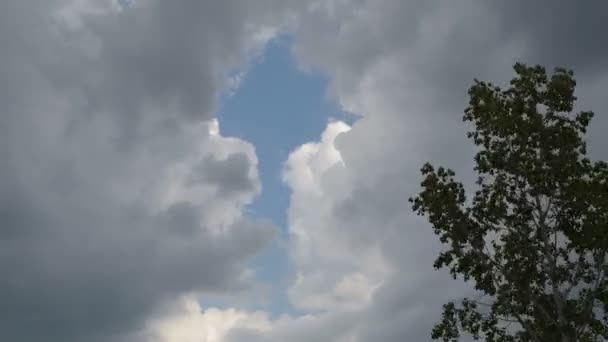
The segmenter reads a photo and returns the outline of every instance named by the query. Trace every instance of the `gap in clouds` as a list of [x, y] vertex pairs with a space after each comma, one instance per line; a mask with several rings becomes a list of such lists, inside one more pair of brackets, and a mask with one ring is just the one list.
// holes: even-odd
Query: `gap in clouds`
[[[270, 41], [262, 54], [251, 66], [240, 82], [236, 91], [222, 98], [217, 117], [222, 135], [228, 137], [235, 137], [250, 142], [255, 146], [259, 173], [262, 184], [262, 192], [248, 208], [250, 214], [270, 219], [281, 228], [280, 237], [264, 250], [253, 260], [252, 265], [258, 279], [263, 282], [267, 300], [261, 306], [272, 315], [295, 313], [288, 300], [286, 290], [292, 280], [292, 276], [285, 244], [288, 238], [287, 225], [287, 210], [289, 206], [290, 193], [280, 177], [283, 165], [291, 151], [305, 143], [318, 140], [329, 120], [340, 120], [351, 123], [355, 120], [354, 116], [341, 110], [330, 98], [327, 93], [327, 78], [319, 73], [300, 70], [291, 52], [292, 38], [284, 35]], [[215, 300], [204, 302], [205, 306], [226, 307], [231, 304]], [[252, 306], [260, 306], [259, 302]]]
[[325, 76], [318, 73], [300, 71], [291, 53], [291, 39], [287, 36], [280, 36], [269, 43], [261, 57], [254, 63], [244, 77], [235, 93], [222, 99], [217, 117], [220, 124], [222, 135], [246, 140], [255, 146], [259, 162], [259, 171], [263, 187], [262, 193], [250, 207], [254, 213], [270, 218], [285, 231], [286, 225], [286, 210], [288, 206], [289, 196], [288, 190], [281, 181], [281, 167], [292, 150], [304, 143], [317, 140], [325, 129], [328, 120], [335, 119], [352, 122], [353, 116], [343, 112], [326, 94], [327, 80]]

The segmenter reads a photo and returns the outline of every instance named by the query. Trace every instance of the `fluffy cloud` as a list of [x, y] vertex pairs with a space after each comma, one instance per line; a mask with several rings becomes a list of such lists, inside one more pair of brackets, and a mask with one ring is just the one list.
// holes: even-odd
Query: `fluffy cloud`
[[[378, 257], [379, 253], [374, 244], [369, 244], [364, 235], [358, 236], [353, 228], [353, 234], [343, 234], [333, 216], [334, 203], [344, 200], [345, 190], [352, 186], [344, 172], [348, 168], [343, 162], [334, 144], [339, 135], [349, 131], [350, 127], [342, 122], [330, 122], [319, 143], [310, 143], [303, 145], [290, 154], [285, 166], [284, 179], [292, 191], [291, 204], [289, 215], [289, 227], [291, 235], [290, 251], [297, 273], [295, 283], [290, 290], [290, 297], [294, 305], [301, 309], [325, 311], [360, 307], [367, 304], [374, 288], [379, 285], [378, 280], [385, 271], [385, 266]], [[353, 259], [351, 249], [358, 239], [359, 258]], [[331, 178], [332, 174], [341, 178]]]
[[173, 342], [196, 341], [214, 342], [239, 341], [262, 342], [287, 341], [302, 342], [311, 340], [320, 341], [353, 342], [354, 335], [349, 331], [350, 324], [356, 320], [354, 313], [350, 313], [311, 315], [305, 315], [294, 317], [287, 315], [272, 318], [266, 313], [259, 311], [244, 311], [231, 308], [227, 309], [219, 309], [215, 308], [205, 309], [192, 297], [184, 297], [165, 311], [165, 314], [154, 319], [150, 320], [146, 330], [134, 336], [134, 340], [152, 342]]
[[228, 293], [247, 289], [253, 282], [247, 267], [250, 258], [274, 236], [276, 229], [268, 222], [246, 217], [241, 212], [260, 190], [254, 147], [246, 142], [222, 136], [212, 118], [218, 96], [246, 66], [288, 15], [272, 2], [224, 1], [220, 2], [139, 0], [121, 6], [109, 1], [6, 1], [0, 3], [0, 39], [2, 43], [0, 73], [0, 298], [0, 340], [12, 341], [126, 341], [162, 304], [190, 291]]
[[221, 342], [225, 340], [229, 334], [238, 329], [246, 329], [252, 332], [267, 331], [271, 328], [270, 319], [262, 312], [251, 313], [234, 309], [221, 310], [216, 308], [203, 309], [195, 296], [185, 296], [171, 306], [164, 316], [150, 321], [148, 329], [139, 335], [140, 339], [151, 342], [177, 342], [192, 341]]

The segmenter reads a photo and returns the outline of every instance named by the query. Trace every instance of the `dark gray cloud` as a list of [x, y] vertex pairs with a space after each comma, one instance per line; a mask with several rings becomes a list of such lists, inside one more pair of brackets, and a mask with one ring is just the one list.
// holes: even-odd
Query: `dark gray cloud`
[[559, 65], [571, 68], [582, 74], [596, 73], [600, 69], [605, 70], [608, 56], [608, 37], [604, 34], [608, 15], [608, 4], [603, 1], [592, 1], [583, 3], [560, 0], [556, 1], [545, 0], [532, 2], [521, 0], [506, 2], [489, 2], [483, 3], [500, 23], [501, 32], [508, 38], [522, 40], [525, 47], [525, 58], [531, 63], [542, 63], [551, 66]]
[[[218, 291], [237, 291], [248, 285], [240, 280], [245, 260], [269, 239], [271, 232], [265, 223], [240, 223], [228, 234], [216, 237], [201, 232], [187, 236], [177, 235], [171, 232], [162, 232], [167, 226], [159, 226], [159, 222], [165, 223], [164, 217], [157, 220], [145, 220], [138, 217], [113, 219], [93, 213], [74, 213], [63, 219], [55, 219], [27, 209], [27, 214], [39, 221], [36, 227], [48, 231], [19, 239], [3, 240], [0, 265], [3, 275], [0, 285], [2, 302], [0, 326], [3, 339], [19, 341], [99, 341], [114, 340], [131, 331], [161, 303], [180, 293], [195, 290]], [[173, 229], [191, 229], [181, 217], [166, 217]], [[18, 222], [3, 221], [5, 225], [14, 227]], [[17, 225], [17, 229], [33, 229]]]
[[[0, 340], [20, 342], [57, 341], [88, 341], [99, 342], [128, 340], [163, 303], [187, 292], [230, 293], [247, 289], [253, 281], [244, 275], [250, 258], [274, 236], [275, 229], [270, 222], [254, 220], [242, 215], [242, 208], [252, 200], [260, 188], [253, 148], [245, 142], [208, 134], [206, 121], [212, 118], [218, 96], [235, 68], [241, 68], [266, 40], [256, 30], [281, 24], [283, 8], [270, 1], [253, 5], [243, 0], [222, 2], [137, 0], [124, 11], [106, 1], [6, 1], [0, 7], [0, 205]], [[187, 176], [194, 171], [214, 187], [212, 191], [203, 184], [186, 186]], [[213, 192], [231, 194], [219, 198]]]
[[189, 179], [190, 183], [195, 184], [201, 182], [216, 186], [219, 192], [228, 196], [233, 193], [252, 191], [255, 189], [255, 180], [250, 177], [249, 170], [249, 165], [250, 161], [248, 157], [245, 153], [237, 153], [231, 155], [224, 159], [218, 160], [211, 157], [206, 158], [193, 169], [193, 172]]

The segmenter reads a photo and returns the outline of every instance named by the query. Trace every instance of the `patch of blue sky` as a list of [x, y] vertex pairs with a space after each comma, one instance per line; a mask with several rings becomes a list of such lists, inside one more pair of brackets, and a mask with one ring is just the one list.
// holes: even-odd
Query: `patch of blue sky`
[[240, 86], [233, 95], [223, 98], [218, 115], [222, 135], [240, 138], [252, 143], [255, 147], [259, 162], [259, 170], [263, 188], [262, 193], [252, 205], [250, 209], [266, 217], [270, 217], [275, 223], [284, 228], [286, 224], [286, 210], [289, 204], [289, 192], [281, 180], [282, 163], [287, 159], [289, 152], [306, 142], [318, 140], [327, 123], [330, 118], [348, 120], [348, 115], [342, 112], [326, 95], [327, 80], [319, 73], [300, 71], [290, 53], [290, 38], [284, 37], [270, 41], [262, 56], [253, 65], [241, 81]]
[[256, 215], [272, 220], [282, 231], [281, 237], [257, 256], [252, 264], [259, 279], [271, 287], [273, 301], [265, 309], [275, 314], [282, 313], [294, 313], [287, 298], [286, 289], [291, 275], [285, 244], [288, 237], [286, 231], [290, 192], [281, 180], [281, 170], [290, 152], [304, 143], [318, 140], [329, 119], [352, 121], [353, 117], [343, 112], [339, 108], [327, 95], [327, 81], [323, 74], [308, 71], [304, 72], [298, 69], [297, 64], [291, 53], [291, 41], [289, 37], [281, 37], [271, 41], [260, 58], [255, 61], [242, 80], [237, 90], [232, 94], [223, 98], [217, 115], [222, 135], [236, 137], [252, 143], [255, 147], [259, 162], [258, 167], [263, 189], [261, 193], [248, 209]]

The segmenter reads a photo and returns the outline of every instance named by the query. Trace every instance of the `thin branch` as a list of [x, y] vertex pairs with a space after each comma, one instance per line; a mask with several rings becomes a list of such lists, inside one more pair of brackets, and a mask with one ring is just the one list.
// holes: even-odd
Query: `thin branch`
[[[551, 233], [547, 231], [547, 227], [545, 223], [546, 217], [552, 206], [553, 198], [549, 197], [546, 208], [543, 207], [539, 196], [535, 196], [536, 208], [539, 214], [537, 225], [539, 232], [543, 242], [544, 256], [548, 270], [551, 286], [552, 297], [555, 304], [558, 317], [558, 324], [562, 330], [567, 323], [563, 308], [563, 299], [557, 283], [557, 274], [556, 270], [557, 266], [557, 258], [551, 249], [551, 243], [549, 240]], [[564, 332], [561, 332], [562, 341], [564, 342], [568, 341], [568, 339]], [[557, 250], [557, 245], [554, 245], [555, 250]]]

